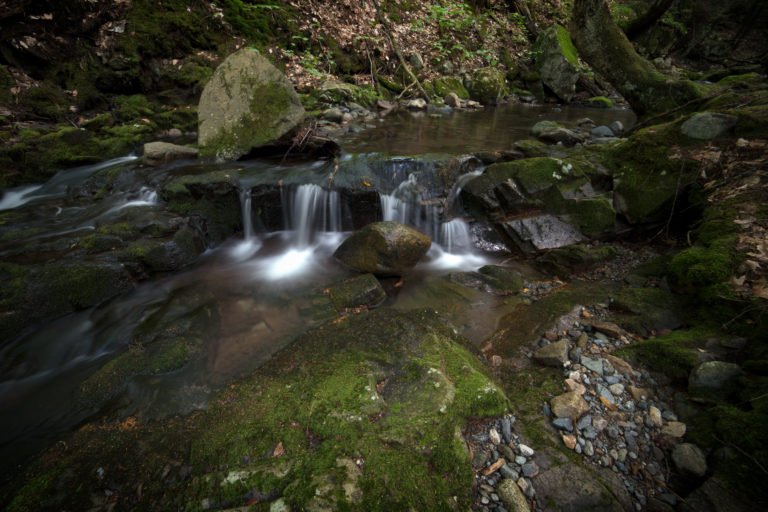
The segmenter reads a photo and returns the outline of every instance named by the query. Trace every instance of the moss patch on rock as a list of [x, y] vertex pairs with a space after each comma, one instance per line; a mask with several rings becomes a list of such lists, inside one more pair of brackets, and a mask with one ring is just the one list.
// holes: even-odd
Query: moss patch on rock
[[[16, 495], [9, 510], [23, 510], [31, 503], [73, 508], [90, 503], [89, 496], [99, 481], [93, 478], [98, 468], [125, 488], [133, 488], [143, 480], [143, 493], [121, 493], [117, 498], [120, 507], [133, 508], [162, 503], [165, 508], [199, 508], [245, 506], [254, 493], [282, 499], [296, 509], [436, 510], [471, 507], [473, 477], [469, 454], [460, 432], [470, 418], [505, 414], [509, 404], [503, 392], [491, 382], [478, 359], [436, 314], [422, 311], [401, 312], [382, 309], [321, 326], [298, 339], [293, 346], [277, 355], [256, 375], [227, 388], [213, 399], [210, 409], [185, 420], [167, 421], [164, 427], [123, 422], [109, 427], [80, 429], [68, 442], [68, 451], [54, 450], [34, 464], [26, 484]], [[181, 462], [159, 477], [147, 478], [166, 466], [168, 459]], [[60, 494], [61, 484], [76, 490]], [[179, 467], [185, 468], [186, 477], [178, 479]]]

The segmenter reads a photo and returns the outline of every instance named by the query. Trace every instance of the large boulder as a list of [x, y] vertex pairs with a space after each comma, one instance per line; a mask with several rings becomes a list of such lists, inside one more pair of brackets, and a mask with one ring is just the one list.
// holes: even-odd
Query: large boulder
[[554, 25], [540, 34], [534, 45], [534, 52], [536, 56], [536, 66], [540, 75], [542, 83], [548, 87], [557, 97], [566, 102], [570, 101], [575, 91], [575, 85], [579, 78], [578, 63], [578, 54], [567, 31], [559, 25]]
[[409, 272], [427, 252], [431, 245], [431, 240], [425, 235], [400, 223], [392, 221], [385, 221], [372, 223], [355, 232], [343, 242], [335, 252], [334, 256], [348, 266], [360, 271], [381, 275], [403, 275]]
[[198, 106], [200, 156], [220, 160], [234, 160], [249, 153], [252, 149], [276, 143], [296, 129], [305, 116], [305, 111], [289, 80], [264, 57], [251, 49], [243, 49], [229, 56], [216, 70], [204, 89]]
[[495, 104], [508, 95], [509, 91], [506, 84], [506, 78], [504, 72], [498, 69], [491, 67], [486, 67], [476, 71], [465, 83], [471, 99], [478, 101], [484, 104]]

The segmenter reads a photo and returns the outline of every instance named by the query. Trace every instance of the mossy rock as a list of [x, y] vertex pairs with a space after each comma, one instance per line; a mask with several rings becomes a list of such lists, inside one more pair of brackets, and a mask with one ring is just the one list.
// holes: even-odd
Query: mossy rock
[[587, 103], [590, 107], [599, 108], [613, 108], [614, 104], [613, 100], [604, 96], [598, 96], [587, 99]]
[[334, 253], [334, 257], [346, 265], [357, 270], [384, 276], [401, 276], [407, 274], [427, 252], [431, 245], [431, 240], [425, 235], [411, 228], [394, 221], [384, 221], [369, 224], [354, 233], [342, 242]]
[[525, 156], [530, 158], [537, 157], [546, 157], [550, 156], [550, 150], [548, 145], [541, 141], [529, 139], [526, 139], [515, 142], [514, 147], [525, 154]]
[[695, 142], [679, 133], [679, 122], [673, 122], [639, 130], [627, 139], [604, 148], [595, 149], [597, 157], [613, 176], [614, 206], [617, 212], [632, 224], [637, 225], [657, 223], [668, 218], [674, 198], [685, 194], [689, 187], [695, 182], [697, 165], [692, 165], [685, 161], [671, 160], [671, 147], [675, 144], [688, 147]]
[[[24, 510], [32, 504], [54, 508], [81, 509], [100, 483], [90, 477], [100, 468], [123, 488], [134, 488], [141, 480], [143, 493], [118, 498], [143, 509], [161, 500], [167, 508], [195, 509], [204, 506], [246, 506], [252, 492], [268, 495], [276, 493], [294, 510], [322, 507], [338, 510], [443, 510], [449, 503], [466, 510], [472, 505], [474, 473], [461, 432], [471, 418], [503, 415], [508, 409], [508, 399], [487, 375], [477, 357], [436, 314], [423, 311], [400, 312], [380, 308], [374, 312], [354, 315], [308, 332], [252, 376], [229, 386], [212, 400], [210, 409], [188, 417], [148, 425], [126, 422], [81, 428], [67, 442], [68, 450], [47, 454], [34, 465], [25, 485], [15, 493], [10, 510]], [[175, 479], [147, 478], [170, 459], [181, 461], [187, 477]], [[127, 374], [112, 366], [113, 376]], [[365, 471], [360, 471], [355, 461], [364, 461]], [[59, 493], [59, 484], [73, 490]], [[134, 372], [139, 365], [125, 364]]]
[[697, 348], [703, 347], [706, 341], [713, 333], [705, 328], [677, 331], [657, 337], [634, 343], [617, 351], [616, 355], [629, 360], [634, 360], [644, 365], [653, 371], [666, 375], [679, 383], [687, 382], [689, 374], [697, 362]]
[[236, 232], [242, 229], [242, 219], [237, 180], [233, 174], [223, 171], [215, 171], [210, 173], [187, 175], [173, 179], [164, 185], [160, 194], [163, 199], [168, 202], [168, 209], [173, 212], [189, 215], [198, 216], [205, 220], [204, 227], [205, 236], [208, 243], [212, 245], [217, 245]]
[[476, 214], [489, 218], [518, 213], [542, 207], [550, 190], [560, 184], [576, 181], [582, 184], [588, 170], [585, 166], [549, 157], [537, 157], [493, 164], [487, 167], [482, 174], [469, 182], [462, 189], [461, 196], [464, 205]]
[[567, 102], [571, 99], [575, 91], [575, 85], [578, 80], [580, 66], [578, 62], [578, 54], [566, 29], [559, 25], [555, 25], [543, 31], [538, 37], [532, 48], [535, 58], [537, 71], [539, 72], [541, 81], [561, 99]]
[[502, 294], [514, 294], [520, 292], [524, 285], [522, 277], [515, 271], [509, 268], [497, 265], [486, 265], [478, 269], [478, 273], [482, 276], [484, 281], [495, 290]]
[[492, 67], [486, 67], [475, 71], [471, 77], [465, 84], [471, 99], [478, 101], [484, 104], [495, 104], [509, 95], [509, 90], [506, 83], [506, 76], [502, 70]]
[[612, 259], [617, 253], [615, 247], [606, 245], [593, 246], [589, 245], [578, 244], [552, 250], [537, 258], [536, 264], [548, 272], [556, 275], [562, 279], [567, 279], [573, 272], [585, 270], [598, 264]]
[[203, 91], [198, 108], [200, 157], [211, 158], [221, 161], [235, 160], [262, 146], [275, 144], [295, 130], [306, 114], [299, 98], [288, 79], [265, 58], [251, 49], [246, 48], [229, 56], [217, 69]]
[[470, 94], [459, 77], [439, 77], [428, 83], [424, 86], [430, 86], [434, 92], [434, 95], [440, 98], [445, 98], [450, 93], [454, 93], [461, 99], [470, 99]]
[[616, 218], [616, 213], [613, 207], [605, 197], [594, 197], [569, 200], [565, 202], [564, 208], [574, 225], [584, 234], [590, 237], [597, 237], [613, 231]]
[[373, 274], [365, 274], [328, 287], [328, 291], [335, 308], [340, 312], [361, 308], [372, 308], [380, 305], [386, 298], [386, 293], [379, 282]]
[[84, 381], [79, 387], [77, 393], [77, 400], [81, 405], [91, 407], [97, 406], [122, 391], [131, 379], [138, 375], [160, 375], [176, 371], [182, 368], [200, 352], [202, 344], [200, 339], [192, 337], [176, 337], [161, 340], [148, 346], [138, 345], [131, 345], [127, 351], [112, 359]]

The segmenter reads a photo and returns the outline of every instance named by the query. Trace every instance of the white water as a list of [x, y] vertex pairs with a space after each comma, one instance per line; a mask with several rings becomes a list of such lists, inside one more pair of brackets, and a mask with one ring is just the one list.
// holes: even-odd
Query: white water
[[12, 209], [22, 205], [29, 201], [35, 197], [34, 192], [35, 192], [42, 188], [42, 185], [35, 185], [33, 186], [27, 186], [6, 190], [0, 200], [0, 210]]
[[43, 185], [28, 186], [5, 191], [0, 202], [0, 210], [13, 209], [37, 199], [54, 197], [63, 195], [71, 184], [81, 183], [83, 180], [101, 170], [138, 159], [134, 154], [129, 156], [112, 159], [96, 164], [64, 170], [59, 172]]

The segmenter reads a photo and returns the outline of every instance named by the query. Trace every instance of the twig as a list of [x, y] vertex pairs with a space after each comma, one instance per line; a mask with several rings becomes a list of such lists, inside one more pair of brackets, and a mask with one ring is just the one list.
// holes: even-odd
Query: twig
[[732, 443], [724, 441], [719, 438], [713, 434], [713, 438], [722, 444], [727, 445], [733, 448], [749, 459], [757, 465], [764, 473], [768, 474], [768, 470], [758, 461], [751, 455], [736, 445]]
[[416, 85], [416, 82], [413, 82], [413, 83], [403, 89], [403, 91], [397, 96], [397, 100], [400, 100], [405, 93], [414, 86]]

